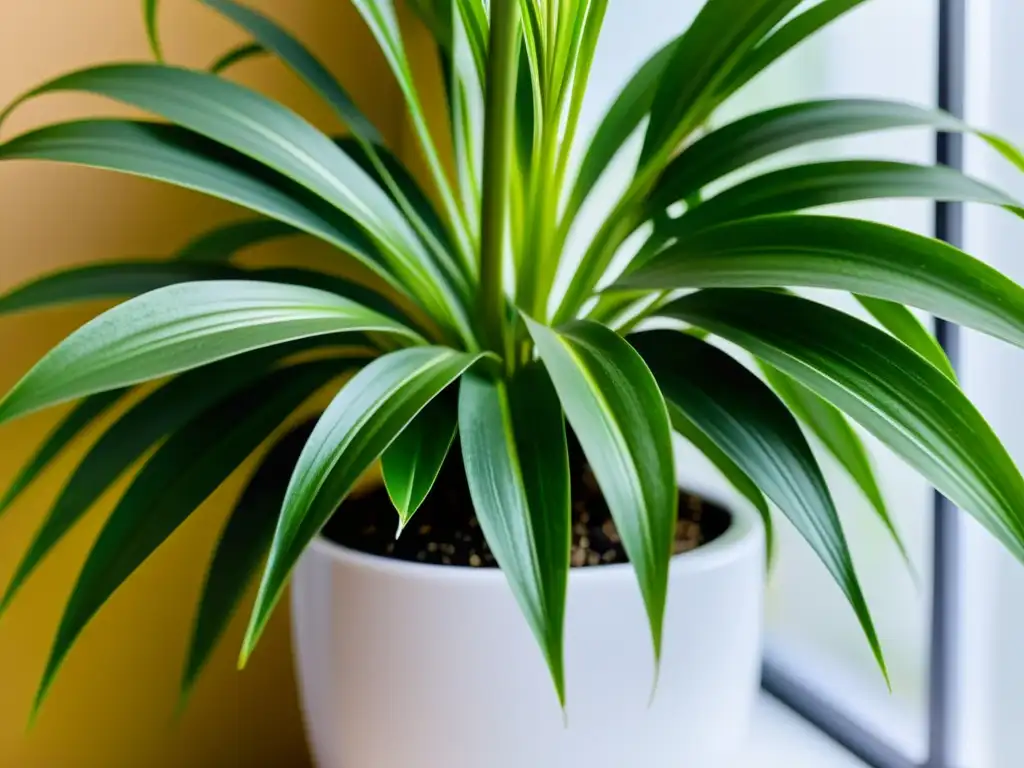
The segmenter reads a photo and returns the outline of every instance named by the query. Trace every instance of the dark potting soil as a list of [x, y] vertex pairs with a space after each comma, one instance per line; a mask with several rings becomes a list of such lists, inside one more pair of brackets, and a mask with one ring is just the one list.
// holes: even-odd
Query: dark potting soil
[[[454, 445], [447, 461], [431, 492], [400, 537], [396, 540], [397, 515], [383, 486], [346, 500], [322, 532], [327, 538], [357, 551], [403, 560], [433, 564], [475, 567], [493, 567], [497, 565], [475, 517], [463, 469], [458, 445]], [[624, 562], [628, 560], [604, 499], [578, 447], [573, 444], [570, 449], [570, 466], [572, 486], [572, 567], [583, 567]], [[679, 492], [679, 517], [676, 528], [675, 554], [684, 553], [720, 537], [730, 525], [731, 516], [725, 509], [690, 493]]]

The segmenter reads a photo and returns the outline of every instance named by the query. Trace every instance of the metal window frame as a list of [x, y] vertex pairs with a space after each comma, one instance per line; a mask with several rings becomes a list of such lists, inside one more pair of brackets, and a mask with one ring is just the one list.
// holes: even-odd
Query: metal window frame
[[[959, 565], [961, 533], [959, 511], [937, 491], [933, 497], [933, 569], [930, 614], [928, 693], [928, 758], [922, 767], [818, 691], [811, 688], [768, 659], [764, 662], [762, 688], [872, 768], [955, 768], [957, 757], [958, 701], [955, 693], [958, 668]], [[937, 106], [958, 117], [964, 116], [967, 60], [966, 51], [966, 0], [938, 0]], [[935, 236], [957, 247], [963, 244], [964, 212], [961, 203], [940, 202], [935, 205]], [[963, 167], [963, 135], [939, 133], [936, 139], [936, 162], [962, 171]], [[959, 328], [937, 319], [935, 333], [955, 367], [959, 362]]]

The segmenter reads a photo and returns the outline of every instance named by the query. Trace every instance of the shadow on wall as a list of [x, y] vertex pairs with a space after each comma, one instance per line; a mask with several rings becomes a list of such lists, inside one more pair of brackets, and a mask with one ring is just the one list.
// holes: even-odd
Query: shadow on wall
[[[238, 675], [233, 668], [246, 616], [236, 616], [229, 634], [198, 685], [187, 712], [176, 722], [177, 687], [194, 610], [210, 551], [242, 478], [237, 476], [209, 500], [98, 615], [71, 654], [32, 732], [25, 731], [30, 705], [64, 603], [86, 553], [117, 494], [108, 495], [32, 579], [0, 623], [0, 765], [22, 768], [113, 768], [302, 766], [308, 761], [293, 682], [286, 611], [280, 610], [247, 672]], [[86, 169], [14, 163], [0, 166], [0, 293], [28, 278], [70, 264], [113, 258], [166, 255], [215, 222], [246, 217], [244, 212], [184, 191]], [[4, 2], [0, 14], [0, 103], [6, 103], [28, 87], [63, 71], [104, 61], [149, 58], [137, 0]], [[385, 64], [355, 11], [346, 2], [264, 0], [252, 3], [300, 34], [339, 76], [393, 145], [399, 145], [404, 111]], [[102, 307], [0, 318], [0, 390], [5, 390], [55, 342]], [[241, 39], [239, 33], [196, 3], [173, 2], [162, 15], [166, 54], [172, 62], [203, 67]], [[94, 429], [0, 519], [0, 586], [4, 586], [66, 476], [98, 431]], [[324, 130], [338, 132], [327, 111], [302, 85], [274, 61], [255, 60], [241, 65], [231, 76], [264, 91], [306, 115]], [[55, 410], [6, 426], [0, 436], [0, 487], [6, 486], [26, 457], [62, 414]], [[5, 138], [43, 121], [92, 114], [119, 114], [119, 108], [93, 99], [57, 96], [39, 100], [16, 113], [4, 130]]]

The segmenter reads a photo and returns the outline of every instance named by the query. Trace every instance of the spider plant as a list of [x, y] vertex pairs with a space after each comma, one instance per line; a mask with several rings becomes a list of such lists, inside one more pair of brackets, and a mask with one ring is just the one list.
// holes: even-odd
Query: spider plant
[[[1024, 480], [997, 438], [961, 390], [946, 357], [907, 305], [1024, 346], [1024, 288], [950, 245], [887, 225], [805, 211], [856, 199], [913, 197], [983, 202], [1020, 212], [1007, 194], [949, 168], [874, 160], [806, 162], [764, 172], [758, 161], [817, 141], [910, 126], [970, 131], [949, 114], [910, 104], [864, 99], [816, 100], [780, 106], [710, 129], [719, 107], [780, 57], [865, 0], [706, 0], [691, 25], [637, 69], [590, 137], [580, 135], [580, 114], [608, 0], [415, 0], [412, 5], [433, 37], [446, 84], [447, 130], [431, 128], [392, 0], [352, 0], [378, 42], [403, 94], [426, 170], [418, 179], [397, 158], [345, 89], [301, 42], [267, 16], [231, 0], [200, 0], [245, 30], [250, 40], [201, 72], [162, 61], [155, 0], [145, 0], [144, 15], [157, 62], [91, 66], [39, 85], [10, 106], [57, 90], [99, 93], [163, 119], [92, 119], [48, 125], [0, 143], [0, 159], [56, 160], [150, 177], [230, 201], [257, 215], [207, 233], [167, 259], [101, 263], [44, 276], [0, 298], [5, 313], [100, 297], [128, 299], [76, 330], [44, 357], [0, 402], [0, 424], [58, 403], [79, 400], [17, 476], [1, 504], [5, 509], [91, 421], [126, 402], [77, 467], [7, 586], [2, 611], [52, 548], [141, 453], [148, 455], [96, 540], [67, 604], [36, 701], [37, 708], [82, 629], [118, 588], [248, 456], [276, 442], [227, 521], [205, 582], [182, 684], [188, 690], [266, 557], [240, 661], [249, 659], [300, 555], [360, 478], [379, 459], [400, 530], [423, 502], [451, 446], [459, 444], [476, 515], [565, 700], [562, 642], [569, 565], [570, 501], [566, 430], [577, 436], [622, 536], [645, 603], [655, 655], [659, 654], [678, 494], [671, 446], [674, 430], [702, 450], [771, 525], [769, 502], [805, 537], [848, 599], [883, 670], [882, 654], [832, 496], [805, 435], [815, 432], [863, 490], [882, 522], [900, 542], [852, 419], [893, 450], [1024, 559]], [[329, 137], [291, 110], [230, 79], [230, 66], [252, 55], [276, 55], [334, 109], [350, 133]], [[248, 246], [284, 237], [326, 240], [347, 276], [289, 266], [248, 270], [232, 262]], [[596, 232], [578, 224], [601, 176], [635, 135], [642, 141], [634, 171]], [[871, 324], [790, 291], [804, 286], [850, 292], [878, 322]], [[334, 396], [308, 436], [280, 438], [293, 412], [325, 388]], [[304, 446], [290, 473], [270, 472], [297, 439]], [[1020, 168], [1023, 158], [997, 136], [978, 135]], [[721, 339], [753, 356], [763, 376], [716, 344]], [[569, 237], [587, 247], [570, 257]]]

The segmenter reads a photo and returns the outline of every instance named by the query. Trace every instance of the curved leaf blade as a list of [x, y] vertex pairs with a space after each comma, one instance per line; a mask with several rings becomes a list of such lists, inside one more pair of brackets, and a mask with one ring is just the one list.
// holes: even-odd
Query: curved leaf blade
[[676, 331], [658, 330], [634, 334], [629, 338], [653, 372], [672, 412], [676, 410], [698, 426], [786, 515], [821, 560], [846, 597], [857, 616], [883, 674], [888, 676], [880, 644], [856, 572], [834, 503], [821, 470], [797, 422], [782, 401], [761, 380], [725, 352], [701, 340]]
[[696, 324], [738, 345], [782, 371], [854, 419], [914, 467], [954, 503], [976, 518], [1019, 559], [1024, 560], [1024, 482], [1013, 462], [987, 423], [953, 381], [897, 340], [878, 329], [841, 312], [795, 296], [765, 291], [734, 289], [718, 289], [699, 292], [673, 302], [661, 314]]
[[245, 61], [265, 55], [269, 53], [264, 46], [256, 42], [247, 42], [239, 45], [229, 50], [219, 57], [207, 68], [211, 74], [220, 74], [232, 67]]
[[[203, 280], [253, 280], [301, 286], [327, 291], [355, 302], [373, 311], [411, 327], [416, 327], [415, 323], [391, 301], [371, 288], [335, 275], [301, 268], [277, 267], [249, 270], [213, 263], [178, 261], [147, 261], [104, 263], [73, 268], [50, 274], [21, 286], [0, 298], [0, 315], [85, 300], [130, 298], [172, 285]], [[215, 231], [206, 243], [195, 243], [200, 247], [218, 247], [212, 241], [219, 238]], [[227, 243], [223, 242], [222, 258], [229, 258]], [[225, 242], [232, 233], [223, 232]]]
[[676, 38], [650, 57], [623, 88], [607, 112], [590, 140], [568, 200], [565, 217], [569, 222], [573, 221], [608, 166], [650, 112], [654, 97], [654, 87], [661, 77], [680, 38]]
[[697, 129], [718, 102], [712, 97], [741, 59], [778, 23], [803, 0], [706, 0], [694, 20], [681, 38], [665, 68], [655, 94], [641, 160], [642, 164], [675, 148], [674, 144]]
[[258, 167], [242, 156], [220, 147], [192, 132], [173, 125], [127, 120], [85, 120], [52, 125], [20, 135], [0, 145], [0, 160], [25, 159], [48, 160], [110, 170], [162, 181], [193, 190], [234, 203], [295, 227], [350, 253], [393, 285], [400, 286], [395, 277], [385, 269], [376, 248], [350, 218], [333, 209], [305, 190], [291, 184], [282, 176]]
[[250, 7], [228, 0], [199, 0], [205, 5], [229, 19], [250, 34], [264, 49], [275, 54], [291, 68], [319, 95], [328, 103], [354, 134], [364, 141], [383, 145], [383, 138], [374, 125], [355, 104], [350, 95], [338, 82], [326, 67], [296, 38], [268, 17]]
[[663, 618], [666, 599], [669, 563], [673, 549], [678, 502], [669, 419], [665, 402], [652, 374], [636, 351], [616, 333], [592, 321], [575, 321], [556, 331], [523, 316], [585, 455], [595, 475], [637, 575], [649, 620], [656, 659], [660, 659]]
[[163, 61], [162, 45], [160, 41], [158, 20], [159, 0], [142, 0], [143, 18], [150, 50], [157, 61]]
[[214, 263], [224, 263], [229, 262], [242, 251], [274, 240], [300, 235], [302, 231], [284, 222], [272, 219], [258, 218], [232, 222], [203, 233], [190, 241], [175, 254], [176, 259], [185, 262]]
[[794, 103], [752, 114], [708, 133], [681, 152], [665, 169], [649, 200], [653, 209], [663, 209], [694, 194], [712, 182], [743, 167], [778, 153], [813, 142], [902, 127], [930, 127], [944, 131], [960, 132], [968, 129], [962, 122], [944, 112], [897, 102], [863, 99], [833, 99]]
[[0, 423], [61, 402], [195, 368], [244, 352], [304, 338], [354, 331], [373, 331], [397, 334], [415, 340], [419, 338], [402, 324], [334, 294], [299, 286], [251, 281], [210, 281], [199, 283], [183, 283], [154, 291], [117, 306], [81, 327], [43, 357], [0, 402]]
[[241, 653], [240, 665], [244, 665], [256, 645], [298, 559], [363, 473], [391, 444], [420, 411], [483, 356], [464, 353], [441, 347], [414, 347], [382, 356], [364, 368], [345, 385], [320, 419], [301, 456], [291, 479]]
[[774, 526], [768, 501], [756, 484], [714, 441], [679, 409], [674, 407], [670, 401], [666, 400], [673, 429], [704, 455], [735, 490], [748, 500], [757, 511], [761, 518], [765, 533], [766, 562], [770, 568], [775, 550], [775, 541]]
[[1024, 289], [975, 258], [945, 243], [900, 229], [868, 221], [816, 215], [778, 215], [732, 222], [684, 237], [626, 275], [616, 285], [625, 288], [782, 288], [797, 286], [837, 289], [913, 306], [966, 327], [975, 329], [1020, 346], [1024, 346]]
[[744, 56], [718, 89], [718, 99], [722, 101], [748, 83], [789, 52], [833, 22], [862, 4], [866, 0], [822, 0], [820, 2], [786, 22], [775, 30], [755, 48]]
[[66, 655], [89, 621], [124, 582], [258, 446], [272, 434], [300, 405], [339, 374], [338, 361], [318, 361], [278, 371], [243, 393], [209, 409], [169, 438], [144, 466], [107, 521], [88, 556], [64, 611], [33, 707], [33, 715], [37, 713]]
[[379, 188], [322, 133], [296, 114], [274, 101], [240, 85], [204, 72], [156, 64], [111, 64], [79, 70], [56, 78], [32, 90], [10, 108], [30, 98], [52, 92], [79, 91], [101, 95], [153, 113], [251, 158], [292, 179], [354, 218], [363, 226], [385, 241], [395, 242], [394, 238], [408, 232], [398, 212]]
[[0, 501], [0, 516], [18, 498], [56, 457], [92, 423], [120, 401], [131, 390], [121, 389], [100, 393], [83, 399], [49, 434], [33, 455], [22, 467]]
[[0, 315], [88, 300], [114, 299], [136, 295], [183, 282], [236, 277], [243, 273], [230, 268], [220, 268], [215, 265], [191, 264], [146, 260], [121, 262], [101, 263], [71, 268], [48, 274], [17, 287], [0, 298]]
[[382, 475], [387, 492], [398, 514], [399, 520], [396, 538], [400, 535], [431, 490], [448, 454], [456, 433], [458, 424], [458, 413], [455, 402], [443, 395], [439, 395], [414, 418], [382, 455], [381, 462]]
[[104, 96], [163, 117], [282, 174], [358, 222], [382, 248], [383, 256], [408, 289], [428, 302], [443, 318], [458, 306], [449, 304], [443, 294], [446, 285], [442, 277], [429, 270], [433, 263], [407, 220], [378, 185], [322, 133], [301, 117], [280, 104], [252, 90], [209, 73], [157, 64], [111, 64], [79, 70], [53, 79], [19, 98], [6, 112], [30, 98], [52, 92], [77, 91]]
[[336, 144], [369, 175], [383, 187], [396, 204], [407, 207], [408, 211], [422, 223], [430, 237], [443, 249], [454, 252], [455, 246], [450, 237], [444, 222], [431, 201], [418, 182], [397, 156], [384, 146], [374, 145], [367, 146], [352, 138], [344, 137], [335, 140]]
[[1019, 203], [1006, 193], [946, 166], [929, 166], [889, 161], [867, 160], [843, 160], [803, 164], [774, 171], [752, 178], [726, 190], [694, 207], [677, 219], [670, 221], [664, 232], [666, 236], [678, 236], [729, 221], [771, 214], [793, 212], [827, 205], [876, 199], [921, 198], [932, 200], [975, 202], [1006, 207], [1019, 213]]
[[916, 573], [906, 545], [890, 513], [878, 483], [866, 447], [840, 410], [775, 368], [762, 362], [761, 367], [767, 381], [795, 416], [809, 428], [857, 485], [892, 538], [905, 562], [912, 573]]
[[186, 700], [238, 607], [269, 548], [290, 476], [300, 453], [313, 428], [312, 421], [289, 432], [269, 450], [252, 476], [230, 514], [220, 536], [206, 576], [181, 681], [182, 703]]
[[957, 381], [957, 375], [945, 351], [936, 338], [911, 311], [901, 304], [864, 296], [856, 296], [857, 301], [867, 310], [882, 327], [930, 362], [953, 381]]
[[565, 706], [563, 635], [571, 547], [570, 490], [568, 449], [561, 403], [546, 371], [537, 363], [519, 371], [510, 382], [490, 380], [470, 373], [460, 383], [459, 420], [463, 459], [471, 495], [481, 528], [545, 656], [561, 705]]
[[[187, 372], [175, 378], [140, 401], [122, 415], [92, 446], [72, 473], [18, 565], [0, 601], [0, 616], [4, 613], [18, 592], [48, 555], [110, 487], [159, 441], [182, 428], [204, 412], [265, 376], [273, 365], [291, 353], [311, 348], [310, 342], [258, 350]], [[353, 365], [363, 360], [353, 359], [337, 365]]]

